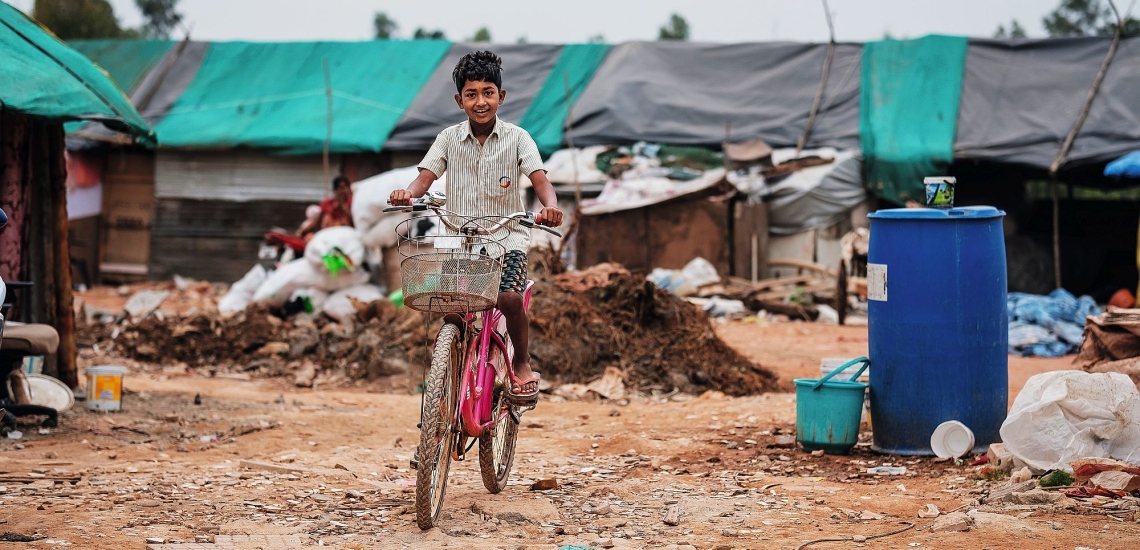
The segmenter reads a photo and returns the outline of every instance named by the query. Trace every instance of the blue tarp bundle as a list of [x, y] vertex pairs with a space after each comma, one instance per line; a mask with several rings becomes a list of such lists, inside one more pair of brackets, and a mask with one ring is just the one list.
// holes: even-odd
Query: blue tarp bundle
[[1046, 296], [1018, 293], [1009, 293], [1007, 301], [1009, 316], [1009, 353], [1024, 356], [1057, 357], [1076, 352], [1082, 342], [1086, 316], [1101, 313], [1095, 301], [1089, 296], [1076, 297], [1063, 289], [1058, 289]]
[[1140, 178], [1140, 151], [1135, 151], [1109, 163], [1104, 170], [1105, 177], [1121, 177]]

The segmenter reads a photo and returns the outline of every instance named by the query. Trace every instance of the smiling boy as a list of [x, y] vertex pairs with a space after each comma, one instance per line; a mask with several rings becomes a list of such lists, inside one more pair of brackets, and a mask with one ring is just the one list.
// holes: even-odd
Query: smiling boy
[[[462, 56], [452, 74], [457, 91], [454, 99], [468, 117], [468, 121], [446, 128], [441, 132], [419, 166], [419, 175], [406, 190], [395, 190], [389, 198], [392, 205], [407, 205], [414, 198], [423, 196], [435, 180], [449, 170], [446, 186], [448, 209], [463, 217], [505, 216], [524, 210], [523, 195], [519, 182], [525, 177], [529, 179], [543, 208], [535, 220], [542, 225], [557, 227], [562, 223], [563, 213], [555, 207], [557, 200], [554, 189], [548, 179], [536, 144], [526, 131], [497, 117], [498, 108], [503, 104], [507, 93], [502, 87], [502, 60], [491, 51], [478, 51]], [[508, 225], [509, 233], [503, 242], [507, 251], [503, 259], [503, 272], [496, 306], [504, 315], [514, 351], [511, 393], [519, 398], [529, 399], [537, 397], [539, 377], [531, 368], [528, 347], [528, 318], [522, 296], [527, 280], [527, 248], [529, 244], [529, 232], [515, 221]]]

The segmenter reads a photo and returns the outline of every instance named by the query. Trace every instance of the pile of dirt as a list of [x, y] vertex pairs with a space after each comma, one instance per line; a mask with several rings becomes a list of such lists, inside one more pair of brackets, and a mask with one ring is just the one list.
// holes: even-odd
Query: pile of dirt
[[[697, 393], [711, 389], [738, 396], [776, 390], [776, 376], [751, 362], [718, 338], [705, 312], [615, 264], [603, 264], [579, 273], [565, 273], [552, 250], [532, 250], [532, 278], [536, 279], [531, 311], [530, 352], [545, 380], [558, 384], [586, 384], [601, 377], [609, 366], [621, 371], [626, 386], [638, 391], [683, 391]], [[183, 363], [187, 369], [263, 377], [285, 377], [300, 386], [357, 384], [363, 381], [377, 382], [391, 390], [414, 389], [422, 380], [423, 368], [428, 362], [428, 335], [434, 333], [423, 314], [382, 301], [359, 305], [357, 318], [342, 324], [320, 316], [281, 317], [281, 312], [255, 307], [229, 319], [221, 317], [213, 307], [194, 307], [179, 314], [152, 315], [135, 322], [123, 315], [106, 322], [80, 321], [79, 340], [84, 358], [93, 364], [104, 364], [108, 358], [121, 357], [166, 368]]]
[[545, 379], [565, 383], [585, 383], [602, 376], [607, 367], [615, 367], [624, 373], [626, 384], [637, 390], [685, 391], [696, 392], [712, 389], [736, 396], [776, 390], [777, 377], [732, 349], [716, 335], [707, 314], [689, 303], [648, 282], [644, 276], [634, 274], [611, 264], [603, 264], [579, 273], [562, 273], [553, 253], [532, 248], [532, 278], [536, 279], [531, 310], [530, 352]]
[[414, 388], [421, 378], [419, 366], [427, 363], [426, 321], [420, 313], [396, 307], [385, 301], [363, 309], [354, 322], [342, 324], [320, 317], [299, 316], [283, 319], [270, 309], [255, 307], [226, 320], [215, 313], [195, 313], [179, 317], [152, 316], [135, 323], [125, 319], [115, 323], [88, 323], [80, 325], [79, 342], [86, 356], [116, 356], [164, 366], [183, 364], [188, 368], [213, 373], [239, 373], [262, 377], [290, 377], [298, 386], [309, 387], [316, 383], [342, 385], [358, 381], [384, 381], [393, 390]]

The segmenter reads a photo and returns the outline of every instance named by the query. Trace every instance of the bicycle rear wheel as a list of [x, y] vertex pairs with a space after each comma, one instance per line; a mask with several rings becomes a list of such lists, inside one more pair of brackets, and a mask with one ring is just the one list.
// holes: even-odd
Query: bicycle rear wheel
[[[497, 423], [493, 429], [486, 432], [479, 439], [479, 463], [482, 480], [485, 486], [491, 494], [497, 494], [506, 487], [512, 466], [515, 450], [518, 427], [515, 416], [509, 413], [512, 404], [508, 401], [506, 393], [509, 383], [495, 385], [493, 413], [495, 417], [508, 411], [507, 416]], [[507, 346], [511, 345], [508, 338]]]
[[456, 438], [453, 424], [459, 399], [460, 376], [463, 357], [461, 346], [460, 330], [455, 324], [445, 323], [437, 335], [430, 368], [425, 387], [424, 405], [421, 414], [421, 434], [417, 454], [417, 473], [415, 503], [416, 523], [423, 531], [432, 528], [437, 520], [442, 508], [451, 458]]

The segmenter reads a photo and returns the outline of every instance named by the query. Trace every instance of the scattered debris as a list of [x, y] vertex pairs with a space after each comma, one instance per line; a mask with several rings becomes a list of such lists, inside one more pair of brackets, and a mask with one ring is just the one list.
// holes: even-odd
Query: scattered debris
[[917, 517], [926, 519], [939, 517], [940, 511], [937, 506], [932, 504], [928, 504], [918, 511]]
[[963, 512], [952, 512], [938, 518], [934, 523], [931, 530], [936, 533], [941, 532], [963, 532], [968, 531], [974, 526], [974, 520]]

